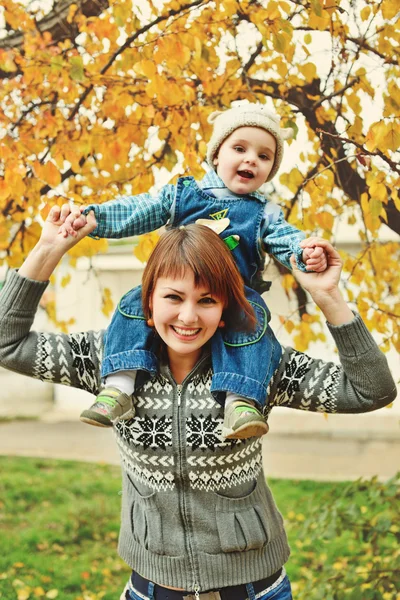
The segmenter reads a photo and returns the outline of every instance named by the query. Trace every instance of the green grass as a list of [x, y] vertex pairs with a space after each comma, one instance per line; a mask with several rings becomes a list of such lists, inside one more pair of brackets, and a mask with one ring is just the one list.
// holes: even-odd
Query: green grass
[[[117, 555], [117, 539], [119, 527], [120, 497], [120, 468], [105, 465], [53, 460], [0, 457], [0, 600], [23, 600], [38, 598], [59, 598], [63, 600], [117, 600], [129, 575], [129, 569]], [[276, 502], [288, 523], [288, 531], [293, 554], [286, 568], [293, 582], [302, 577], [303, 564], [295, 559], [299, 542], [299, 529], [312, 507], [319, 503], [324, 493], [344, 488], [345, 484], [304, 481], [270, 480]], [[323, 548], [327, 560], [335, 560], [338, 550], [334, 539], [328, 548]]]

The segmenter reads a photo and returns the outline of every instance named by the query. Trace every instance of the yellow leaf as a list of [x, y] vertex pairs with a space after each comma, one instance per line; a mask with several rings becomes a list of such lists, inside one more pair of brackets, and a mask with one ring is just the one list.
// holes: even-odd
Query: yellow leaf
[[371, 198], [370, 201], [370, 212], [373, 218], [374, 217], [379, 217], [381, 213], [382, 209], [382, 202], [379, 200], [375, 198]]
[[289, 334], [292, 332], [295, 326], [292, 320], [286, 320], [284, 324], [284, 326], [286, 330]]
[[360, 99], [357, 94], [353, 92], [354, 93], [351, 93], [346, 96], [347, 100], [348, 103], [350, 107], [356, 115], [359, 115], [362, 109], [360, 101]]
[[361, 196], [361, 207], [364, 214], [368, 214], [370, 211], [369, 201], [369, 197], [367, 193], [363, 193]]
[[134, 249], [134, 255], [142, 262], [147, 262], [147, 261], [151, 254], [159, 239], [159, 234], [156, 232], [152, 232], [150, 233], [144, 234], [139, 237], [139, 241], [137, 245]]
[[285, 173], [280, 176], [280, 182], [287, 187], [291, 192], [296, 193], [299, 187], [303, 182], [304, 178], [299, 169], [293, 168], [290, 173]]
[[2, 202], [8, 198], [11, 193], [11, 189], [7, 184], [4, 178], [0, 178], [0, 202]]
[[318, 225], [326, 231], [332, 231], [333, 226], [334, 222], [334, 218], [332, 214], [328, 212], [324, 211], [315, 215], [315, 219]]
[[389, 20], [396, 16], [399, 12], [400, 8], [398, 1], [390, 0], [383, 0], [382, 5], [382, 13], [383, 17], [385, 20]]
[[134, 69], [137, 74], [142, 75], [143, 75], [149, 79], [152, 79], [157, 72], [157, 67], [154, 61], [145, 59], [139, 62], [134, 65]]
[[113, 310], [114, 306], [114, 304], [112, 300], [112, 294], [110, 289], [109, 288], [105, 288], [103, 289], [102, 298], [102, 307], [101, 309], [103, 313], [106, 317], [109, 317]]
[[387, 134], [387, 127], [382, 119], [381, 121], [373, 123], [370, 128], [368, 133], [366, 139], [365, 147], [370, 151], [374, 151], [376, 148], [381, 147], [384, 139]]
[[68, 274], [64, 276], [63, 276], [61, 280], [61, 287], [64, 288], [66, 287], [71, 280], [71, 276], [72, 275]]
[[39, 161], [35, 161], [33, 166], [35, 174], [39, 179], [47, 183], [49, 186], [54, 187], [58, 186], [61, 182], [61, 176], [60, 172], [52, 161], [48, 161], [48, 162], [42, 165]]
[[307, 33], [304, 37], [304, 43], [306, 44], [310, 44], [312, 40], [312, 37], [310, 33]]
[[317, 76], [316, 65], [313, 63], [306, 63], [306, 64], [299, 66], [299, 70], [303, 75], [305, 77], [306, 81], [312, 81]]
[[382, 150], [388, 149], [389, 150], [395, 151], [399, 150], [400, 146], [400, 126], [392, 120], [387, 126], [387, 132], [384, 138], [383, 143], [384, 144]]
[[370, 7], [369, 6], [365, 6], [360, 12], [360, 14], [362, 21], [364, 21], [368, 19], [370, 15], [371, 11]]
[[84, 256], [91, 257], [98, 253], [107, 251], [108, 245], [107, 240], [97, 240], [87, 237], [85, 237], [76, 245], [68, 251], [68, 255], [70, 258], [70, 263], [73, 267], [76, 263], [77, 258]]

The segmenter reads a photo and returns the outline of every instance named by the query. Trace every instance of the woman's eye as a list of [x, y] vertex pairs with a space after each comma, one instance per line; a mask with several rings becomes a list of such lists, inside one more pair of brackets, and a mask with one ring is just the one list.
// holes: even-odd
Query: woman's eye
[[173, 294], [169, 294], [165, 296], [165, 298], [173, 301], [180, 301], [181, 298], [177, 295]]
[[216, 304], [216, 300], [214, 298], [210, 297], [205, 297], [200, 300], [201, 303], [207, 305]]

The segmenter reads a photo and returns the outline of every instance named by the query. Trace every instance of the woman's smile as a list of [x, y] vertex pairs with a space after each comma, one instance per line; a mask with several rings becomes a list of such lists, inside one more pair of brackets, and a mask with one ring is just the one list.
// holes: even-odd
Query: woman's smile
[[173, 330], [179, 337], [194, 339], [201, 330], [201, 328], [190, 329], [171, 325], [171, 327]]

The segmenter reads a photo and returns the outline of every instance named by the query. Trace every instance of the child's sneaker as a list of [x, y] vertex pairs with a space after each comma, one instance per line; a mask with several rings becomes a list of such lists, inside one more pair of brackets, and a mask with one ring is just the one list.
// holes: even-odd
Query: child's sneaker
[[225, 408], [225, 413], [222, 434], [226, 439], [244, 439], [252, 437], [259, 437], [269, 432], [269, 427], [259, 410], [249, 403], [244, 400], [242, 401], [235, 401], [228, 404]]
[[113, 387], [108, 387], [103, 389], [97, 397], [96, 401], [88, 410], [84, 410], [79, 417], [81, 421], [88, 424], [100, 427], [111, 427], [116, 420], [126, 420], [135, 416], [135, 410], [132, 403], [132, 397]]

